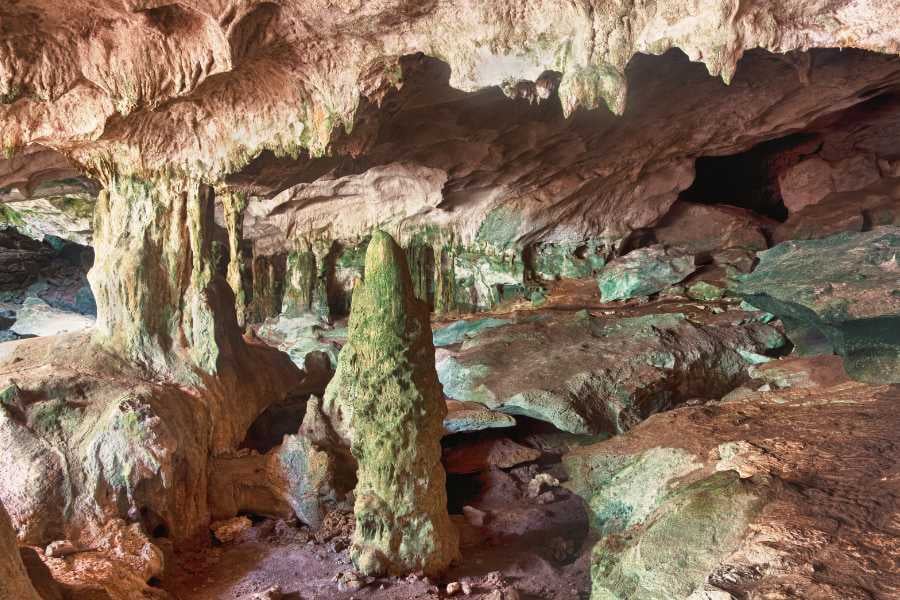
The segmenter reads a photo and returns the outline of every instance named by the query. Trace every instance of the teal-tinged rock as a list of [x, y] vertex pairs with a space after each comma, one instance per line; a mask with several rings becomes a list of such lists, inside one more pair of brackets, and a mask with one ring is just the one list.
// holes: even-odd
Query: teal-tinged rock
[[458, 249], [453, 255], [452, 308], [462, 311], [473, 312], [491, 310], [502, 302], [524, 296], [524, 266], [520, 253], [514, 252], [495, 253], [483, 250], [471, 249]]
[[435, 330], [433, 334], [433, 340], [435, 347], [441, 347], [454, 345], [476, 336], [484, 330], [503, 326], [510, 323], [508, 319], [488, 318], [481, 319], [472, 319], [456, 321], [448, 325]]
[[479, 381], [488, 376], [491, 368], [481, 364], [466, 365], [460, 364], [454, 357], [447, 357], [437, 363], [436, 368], [444, 392], [447, 396], [460, 401], [473, 401], [489, 406], [493, 405], [495, 401], [495, 395]]
[[774, 329], [758, 322], [734, 323], [717, 318], [711, 326], [692, 321], [680, 313], [653, 314], [629, 318], [593, 317], [588, 311], [545, 313], [541, 319], [523, 319], [485, 330], [456, 347], [444, 349], [436, 367], [446, 395], [455, 400], [482, 403], [491, 410], [543, 420], [568, 433], [588, 435], [621, 433], [655, 412], [668, 409], [689, 398], [722, 396], [739, 383], [748, 365], [740, 352], [768, 353], [780, 336]]
[[763, 502], [751, 483], [741, 480], [735, 471], [725, 471], [696, 482], [677, 487], [660, 500], [659, 506], [644, 522], [641, 528], [632, 530], [629, 536], [606, 536], [594, 548], [591, 561], [591, 600], [668, 600], [688, 597], [703, 586], [713, 569], [739, 545], [750, 522], [758, 512]]
[[326, 392], [325, 404], [343, 407], [352, 424], [351, 451], [358, 464], [354, 511], [356, 522], [349, 555], [357, 569], [366, 575], [401, 574], [419, 571], [436, 576], [459, 556], [458, 535], [447, 514], [446, 479], [441, 462], [441, 440], [447, 410], [436, 371], [428, 305], [415, 298], [413, 284], [404, 253], [388, 234], [376, 231], [367, 247], [364, 279], [355, 287], [347, 343], [340, 354], [337, 372]]
[[752, 365], [757, 365], [764, 364], [773, 360], [770, 357], [757, 353], [741, 349], [738, 349], [738, 352], [745, 361]]
[[582, 242], [554, 243], [540, 244], [534, 248], [531, 268], [534, 274], [545, 280], [589, 278], [599, 272], [606, 264], [605, 258], [600, 252], [604, 245], [600, 240], [592, 239]]
[[295, 364], [300, 368], [304, 368], [306, 357], [313, 352], [322, 352], [327, 355], [333, 368], [338, 363], [339, 347], [334, 341], [346, 338], [346, 329], [339, 327], [333, 327], [324, 322], [318, 317], [310, 313], [304, 313], [294, 317], [281, 316], [273, 319], [266, 320], [257, 330], [257, 334], [268, 343], [287, 353]]
[[668, 286], [678, 283], [693, 273], [696, 269], [693, 256], [681, 254], [658, 245], [635, 250], [610, 262], [600, 273], [597, 279], [602, 299], [605, 303], [658, 293]]
[[835, 352], [844, 358], [846, 371], [854, 379], [875, 383], [900, 383], [900, 297], [895, 292], [900, 286], [900, 226], [885, 226], [861, 233], [847, 232], [816, 240], [786, 242], [759, 254], [760, 264], [752, 273], [734, 278], [733, 290], [754, 306], [778, 316], [785, 323], [786, 332], [801, 356]]
[[704, 281], [700, 281], [691, 285], [687, 289], [687, 296], [692, 299], [700, 301], [714, 301], [722, 298], [725, 292], [724, 289]]
[[637, 455], [626, 455], [604, 452], [602, 444], [577, 450], [564, 458], [564, 465], [570, 479], [567, 487], [586, 500], [591, 512], [591, 528], [603, 535], [620, 533], [631, 527], [642, 523], [656, 510], [667, 494], [672, 482], [702, 467], [691, 453], [677, 448], [653, 448]]
[[515, 242], [522, 223], [522, 212], [514, 208], [498, 207], [489, 212], [482, 223], [476, 235], [476, 241], [484, 242], [489, 244], [498, 250], [501, 250], [512, 247]]
[[776, 318], [772, 313], [765, 312], [754, 306], [744, 300], [742, 300], [739, 306], [740, 309], [747, 312], [752, 312], [761, 313], [755, 317], [755, 318], [761, 322], [766, 323], [770, 322]]

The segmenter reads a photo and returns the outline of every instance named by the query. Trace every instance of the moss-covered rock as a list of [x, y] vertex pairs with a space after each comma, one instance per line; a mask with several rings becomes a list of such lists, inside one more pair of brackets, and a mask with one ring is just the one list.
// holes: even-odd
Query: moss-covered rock
[[675, 488], [662, 499], [659, 508], [645, 520], [642, 527], [623, 535], [609, 536], [600, 541], [593, 550], [591, 572], [591, 600], [670, 600], [674, 598], [686, 598], [701, 587], [713, 569], [738, 546], [748, 525], [762, 504], [760, 497], [749, 482], [742, 481], [735, 471], [724, 471], [693, 483]]
[[355, 288], [347, 344], [341, 352], [337, 373], [326, 395], [326, 402], [344, 407], [352, 417], [352, 453], [359, 463], [355, 510], [357, 523], [350, 555], [358, 569], [368, 574], [405, 573], [420, 570], [433, 574], [444, 570], [458, 555], [457, 533], [449, 519], [446, 507], [445, 475], [440, 462], [440, 442], [446, 410], [435, 368], [428, 307], [416, 298], [404, 253], [388, 234], [377, 232], [367, 247], [364, 280]]
[[598, 283], [603, 301], [625, 300], [640, 296], [647, 296], [658, 292], [670, 285], [678, 283], [694, 272], [696, 268], [693, 256], [670, 250], [660, 245], [656, 245], [635, 250], [610, 262], [601, 272], [598, 277]]
[[816, 240], [786, 242], [759, 254], [760, 264], [752, 273], [735, 278], [734, 289], [751, 304], [776, 315], [784, 322], [788, 336], [802, 355], [835, 352], [844, 358], [846, 371], [852, 378], [875, 383], [900, 383], [900, 290], [900, 227], [886, 226], [862, 233], [847, 232]]

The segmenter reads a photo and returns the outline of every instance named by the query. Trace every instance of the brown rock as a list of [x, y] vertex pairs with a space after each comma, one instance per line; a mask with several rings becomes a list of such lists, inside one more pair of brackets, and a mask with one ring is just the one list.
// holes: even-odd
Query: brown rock
[[444, 462], [448, 473], [461, 474], [466, 474], [489, 470], [491, 467], [510, 468], [523, 463], [537, 460], [541, 455], [540, 451], [519, 444], [505, 437], [490, 437], [476, 440], [470, 443], [465, 440], [451, 448], [445, 453]]

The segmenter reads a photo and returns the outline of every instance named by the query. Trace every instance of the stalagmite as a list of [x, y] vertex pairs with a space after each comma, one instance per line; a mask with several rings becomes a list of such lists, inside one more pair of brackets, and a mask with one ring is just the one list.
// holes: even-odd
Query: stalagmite
[[366, 253], [365, 278], [354, 290], [348, 341], [341, 354], [332, 392], [336, 392], [340, 403], [352, 412], [353, 435], [352, 451], [359, 463], [355, 508], [356, 528], [350, 553], [355, 565], [365, 574], [402, 574], [419, 570], [432, 574], [442, 571], [458, 556], [458, 535], [447, 514], [444, 468], [440, 465], [442, 422], [447, 412], [435, 369], [428, 306], [415, 298], [409, 270], [402, 250], [390, 236], [380, 231], [374, 235]]

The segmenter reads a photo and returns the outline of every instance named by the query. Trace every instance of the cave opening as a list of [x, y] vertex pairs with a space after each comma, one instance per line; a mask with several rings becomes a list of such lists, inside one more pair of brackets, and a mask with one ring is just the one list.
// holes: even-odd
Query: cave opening
[[283, 401], [272, 405], [259, 415], [249, 428], [240, 448], [253, 450], [261, 454], [265, 454], [282, 443], [284, 436], [297, 433], [305, 415], [309, 396], [290, 397]]
[[786, 220], [788, 215], [779, 183], [779, 175], [786, 168], [801, 161], [804, 156], [814, 153], [818, 147], [815, 142], [816, 136], [810, 133], [800, 132], [764, 142], [744, 152], [722, 156], [701, 156], [695, 160], [695, 179], [690, 187], [681, 192], [678, 200], [702, 204], [726, 204], [750, 210], [760, 215], [782, 222]]

